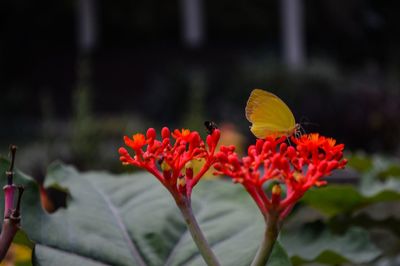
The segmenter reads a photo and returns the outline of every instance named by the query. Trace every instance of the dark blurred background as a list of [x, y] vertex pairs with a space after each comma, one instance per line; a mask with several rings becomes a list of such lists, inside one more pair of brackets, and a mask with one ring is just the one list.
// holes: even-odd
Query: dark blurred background
[[9, 143], [15, 143], [20, 147], [19, 166], [25, 170], [41, 173], [49, 162], [60, 159], [84, 169], [99, 168], [120, 171], [117, 150], [122, 143], [122, 135], [146, 130], [150, 126], [159, 129], [164, 125], [181, 128], [186, 127], [204, 132], [203, 120], [212, 120], [243, 136], [243, 143], [253, 142], [254, 138], [248, 130], [249, 124], [244, 115], [245, 102], [253, 88], [263, 88], [276, 94], [288, 104], [298, 120], [308, 132], [318, 131], [345, 143], [350, 150], [399, 156], [400, 112], [400, 31], [399, 1], [382, 1], [362, 0], [340, 1], [285, 0], [279, 1], [244, 0], [234, 1], [187, 0], [175, 1], [139, 0], [103, 1], [92, 0], [60, 1], [38, 1], [19, 0], [2, 2], [0, 10], [0, 151], [6, 156]]

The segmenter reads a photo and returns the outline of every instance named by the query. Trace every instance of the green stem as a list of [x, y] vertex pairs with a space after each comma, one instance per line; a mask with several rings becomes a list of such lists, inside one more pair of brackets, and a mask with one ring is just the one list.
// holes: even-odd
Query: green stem
[[187, 199], [182, 199], [184, 200], [176, 201], [179, 208], [184, 218], [188, 228], [194, 241], [198, 248], [203, 258], [208, 266], [220, 266], [220, 263], [211, 249], [200, 228], [193, 214], [190, 203]]
[[266, 222], [266, 228], [263, 241], [262, 242], [252, 263], [251, 266], [265, 266], [267, 263], [272, 251], [274, 245], [278, 236], [279, 232], [279, 225], [278, 221], [279, 219], [279, 215], [277, 214], [270, 214]]

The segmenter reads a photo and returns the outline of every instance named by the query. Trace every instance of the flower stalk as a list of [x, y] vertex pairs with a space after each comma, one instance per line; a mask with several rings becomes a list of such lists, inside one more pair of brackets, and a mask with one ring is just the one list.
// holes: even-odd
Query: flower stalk
[[269, 216], [266, 222], [266, 227], [263, 239], [254, 259], [251, 264], [251, 266], [264, 266], [266, 265], [271, 254], [275, 243], [279, 234], [279, 216], [277, 212], [276, 214], [270, 215]]
[[[20, 185], [15, 185], [13, 181], [14, 173], [13, 171], [14, 169], [15, 156], [17, 148], [14, 144], [10, 146], [11, 159], [10, 166], [8, 171], [6, 171], [7, 181], [7, 185], [3, 189], [5, 194], [4, 213], [4, 217], [1, 234], [0, 235], [0, 262], [4, 259], [16, 233], [17, 233], [20, 227], [21, 216], [20, 213], [20, 207], [22, 195], [24, 191], [24, 187]], [[16, 203], [14, 208], [14, 200], [16, 191], [18, 192], [17, 199]]]
[[210, 247], [204, 235], [201, 230], [197, 221], [192, 211], [191, 205], [187, 198], [182, 201], [176, 202], [181, 212], [190, 233], [199, 251], [207, 265], [212, 266], [219, 266], [220, 264], [217, 258]]

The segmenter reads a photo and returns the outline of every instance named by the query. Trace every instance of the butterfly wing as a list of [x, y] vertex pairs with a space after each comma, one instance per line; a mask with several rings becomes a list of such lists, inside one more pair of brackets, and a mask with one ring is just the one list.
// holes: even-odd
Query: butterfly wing
[[258, 89], [254, 89], [251, 93], [246, 106], [246, 118], [252, 123], [251, 130], [257, 138], [264, 138], [271, 135], [279, 136], [290, 135], [294, 132], [296, 124], [295, 123], [295, 119], [292, 113], [286, 104], [279, 98], [275, 95], [266, 91]]

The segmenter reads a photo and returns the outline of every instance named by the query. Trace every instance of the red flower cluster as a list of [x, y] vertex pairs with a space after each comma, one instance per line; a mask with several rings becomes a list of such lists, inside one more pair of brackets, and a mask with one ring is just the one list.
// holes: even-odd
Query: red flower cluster
[[[234, 181], [242, 184], [250, 194], [265, 217], [271, 212], [278, 213], [281, 219], [287, 215], [295, 204], [304, 194], [311, 187], [325, 185], [327, 182], [321, 179], [325, 176], [329, 175], [334, 169], [343, 168], [347, 161], [343, 157], [344, 144], [337, 145], [334, 139], [324, 137], [317, 134], [309, 134], [296, 138], [292, 137], [293, 146], [286, 143], [286, 137], [277, 138], [258, 139], [255, 145], [249, 146], [247, 156], [239, 158], [235, 151], [235, 146], [223, 146], [216, 155], [218, 162], [214, 166], [218, 174], [222, 174], [231, 177]], [[262, 186], [269, 181], [275, 181], [276, 185], [272, 183], [272, 192], [270, 198]], [[285, 184], [286, 188], [286, 195], [282, 197], [281, 188], [280, 184]]]
[[[179, 130], [175, 129], [172, 133], [166, 126], [161, 131], [161, 140], [156, 140], [156, 131], [152, 128], [148, 129], [146, 135], [138, 134], [133, 135], [132, 139], [126, 136], [124, 138], [125, 144], [134, 150], [135, 155], [131, 156], [126, 148], [120, 147], [119, 152], [121, 162], [126, 165], [133, 165], [144, 169], [151, 173], [176, 197], [185, 196], [190, 199], [192, 189], [209, 168], [213, 165], [216, 160], [214, 155], [220, 136], [220, 131], [216, 128], [206, 138], [207, 148], [198, 132], [185, 129]], [[200, 160], [202, 159], [206, 160], [200, 171], [194, 175], [192, 163], [192, 160]], [[175, 142], [171, 143], [171, 134]]]

